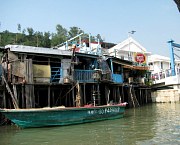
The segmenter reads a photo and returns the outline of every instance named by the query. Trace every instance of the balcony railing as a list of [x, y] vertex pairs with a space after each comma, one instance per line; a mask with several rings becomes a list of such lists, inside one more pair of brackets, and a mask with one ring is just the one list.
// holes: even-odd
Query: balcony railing
[[97, 71], [93, 70], [76, 70], [78, 69], [74, 70], [74, 80], [81, 82], [95, 82], [95, 80], [93, 78], [93, 74]]
[[[93, 78], [95, 73], [97, 72], [94, 70], [77, 70], [77, 68], [74, 72], [74, 80], [78, 81], [82, 83], [83, 82], [95, 82], [97, 81]], [[110, 76], [111, 76], [110, 74], [102, 74], [100, 80], [103, 81], [113, 81], [115, 83], [123, 83], [123, 79], [121, 74], [112, 74], [112, 75], [112, 80]]]

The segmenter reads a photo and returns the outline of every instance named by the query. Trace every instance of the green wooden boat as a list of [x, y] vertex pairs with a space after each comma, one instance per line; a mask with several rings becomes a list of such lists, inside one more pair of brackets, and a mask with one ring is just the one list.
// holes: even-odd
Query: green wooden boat
[[125, 110], [126, 103], [123, 103], [115, 105], [95, 106], [75, 107], [62, 107], [44, 108], [24, 109], [0, 109], [0, 112], [13, 122], [18, 126], [21, 128], [36, 127], [52, 126], [67, 125], [83, 123], [98, 121], [110, 119], [114, 119], [123, 117]]

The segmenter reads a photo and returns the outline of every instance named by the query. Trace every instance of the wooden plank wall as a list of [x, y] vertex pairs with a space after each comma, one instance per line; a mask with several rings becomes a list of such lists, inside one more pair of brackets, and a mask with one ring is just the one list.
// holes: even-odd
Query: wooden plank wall
[[35, 106], [35, 102], [34, 91], [33, 76], [33, 71], [32, 67], [33, 69], [32, 63], [32, 59], [26, 59], [25, 64], [26, 68], [25, 75], [26, 84], [25, 85], [25, 92], [26, 104], [26, 108], [34, 108]]

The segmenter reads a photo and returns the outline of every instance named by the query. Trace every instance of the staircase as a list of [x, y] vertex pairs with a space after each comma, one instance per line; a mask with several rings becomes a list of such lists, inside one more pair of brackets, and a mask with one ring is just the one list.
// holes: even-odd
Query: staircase
[[51, 82], [59, 82], [60, 80], [61, 74], [62, 76], [62, 71], [61, 67], [51, 67]]
[[136, 97], [135, 91], [133, 85], [130, 85], [129, 88], [130, 98], [134, 108], [137, 107], [139, 107], [140, 106], [138, 101]]

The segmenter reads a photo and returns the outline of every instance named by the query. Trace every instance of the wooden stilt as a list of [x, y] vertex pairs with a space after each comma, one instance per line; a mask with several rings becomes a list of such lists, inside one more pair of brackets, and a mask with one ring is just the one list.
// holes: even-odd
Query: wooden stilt
[[100, 97], [100, 93], [99, 82], [97, 85], [97, 96], [98, 100], [98, 104], [99, 106], [101, 101]]
[[113, 102], [115, 102], [116, 96], [115, 91], [115, 87], [113, 87]]
[[125, 99], [124, 96], [124, 88], [122, 84], [122, 101], [123, 103]]
[[145, 89], [145, 91], [146, 103], [147, 105], [147, 89]]
[[21, 89], [21, 96], [22, 104], [22, 108], [25, 108], [25, 106], [24, 102], [25, 104], [24, 99], [24, 84], [22, 84]]
[[121, 96], [119, 87], [118, 85], [117, 91], [118, 99], [118, 103], [121, 103]]
[[60, 89], [59, 100], [59, 105], [65, 105], [63, 104], [62, 104], [62, 100], [61, 95], [63, 91], [63, 89]]
[[29, 88], [26, 84], [25, 86], [25, 90], [26, 104], [26, 108], [31, 108], [31, 104], [30, 103], [31, 101], [29, 95]]
[[91, 95], [92, 93], [91, 97], [92, 99], [90, 100], [93, 100], [94, 107], [96, 105], [95, 98], [95, 87], [93, 83], [92, 90], [92, 91]]
[[134, 108], [135, 106], [135, 105], [132, 92], [132, 85], [129, 86], [130, 94], [131, 101], [133, 105]]
[[[85, 105], [87, 103], [86, 100], [86, 83], [84, 81], [83, 86], [83, 102], [84, 100], [83, 104]], [[83, 65], [83, 69], [85, 70], [85, 65]]]
[[81, 96], [80, 89], [81, 89], [79, 84], [78, 82], [76, 89], [77, 87], [76, 100], [76, 107], [80, 107], [81, 105]]
[[[51, 105], [51, 98], [50, 93], [51, 95], [50, 84], [48, 87], [48, 107], [52, 106]], [[48, 65], [50, 65], [50, 58], [48, 58]]]
[[39, 91], [37, 91], [37, 103], [39, 107], [40, 103], [39, 105], [40, 101]]
[[65, 97], [65, 106], [67, 106], [68, 96], [67, 98], [68, 94], [68, 92]]
[[[17, 93], [18, 103], [19, 107], [23, 108], [22, 107], [22, 103], [21, 102], [23, 101], [19, 99], [21, 98], [19, 88], [19, 86], [17, 89]], [[21, 107], [20, 105], [21, 104]]]
[[4, 86], [3, 93], [3, 107], [6, 108], [7, 107], [6, 104], [6, 96], [5, 92], [5, 88]]
[[50, 84], [48, 87], [48, 107], [50, 107], [50, 102], [51, 104], [50, 97]]
[[9, 85], [6, 80], [4, 76], [2, 76], [2, 78], [6, 85], [6, 87], [11, 97], [12, 101], [13, 104], [15, 109], [19, 108], [17, 101], [17, 100], [14, 96], [9, 86]]
[[54, 94], [54, 90], [52, 90], [52, 105], [53, 107], [55, 102], [54, 101], [54, 96], [55, 98]]
[[142, 90], [142, 102], [144, 105], [144, 90]]
[[83, 98], [84, 96], [84, 104], [86, 104], [86, 85], [87, 84], [83, 83], [84, 87], [83, 94], [84, 92]]
[[19, 106], [18, 101], [19, 103], [17, 95], [17, 90], [16, 85], [13, 84], [13, 89], [14, 97], [16, 101], [18, 106]]
[[142, 105], [142, 89], [140, 87], [140, 93], [139, 91], [140, 94], [140, 98], [139, 96], [140, 100], [140, 104]]
[[133, 107], [139, 106], [138, 107], [140, 106], [138, 100], [137, 100], [135, 91], [132, 85], [130, 85], [130, 90], [131, 100], [133, 104]]
[[72, 84], [73, 89], [72, 90], [72, 97], [73, 103], [73, 107], [75, 107], [75, 101], [74, 88]]
[[25, 78], [27, 85], [26, 83], [25, 88], [26, 104], [26, 108], [31, 108], [35, 106], [34, 90], [33, 79], [32, 59], [26, 59], [25, 64], [26, 67]]
[[110, 92], [108, 87], [106, 85], [105, 87], [105, 92], [106, 104], [109, 104], [109, 92]]

